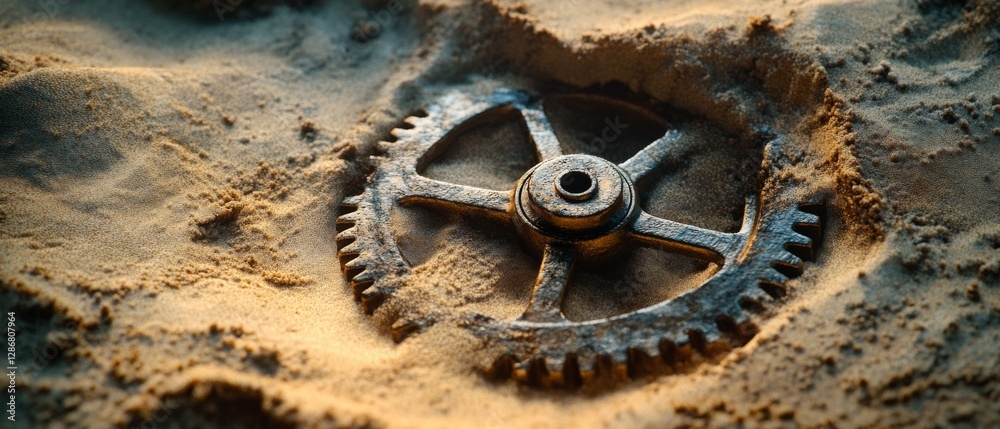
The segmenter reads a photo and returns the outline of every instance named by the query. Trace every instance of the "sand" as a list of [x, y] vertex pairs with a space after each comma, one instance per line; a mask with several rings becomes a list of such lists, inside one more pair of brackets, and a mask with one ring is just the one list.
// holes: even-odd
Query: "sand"
[[[1000, 6], [994, 1], [692, 1], [300, 2], [217, 14], [202, 2], [57, 1], [0, 3], [0, 303], [16, 315], [18, 357], [17, 420], [1, 427], [734, 427], [995, 427], [1000, 425], [1000, 87]], [[753, 154], [740, 145], [755, 138], [752, 124], [766, 123], [789, 138], [793, 165], [778, 172], [771, 183], [826, 197], [825, 238], [816, 258], [758, 324], [759, 332], [749, 343], [686, 370], [576, 391], [547, 391], [483, 376], [492, 348], [452, 323], [441, 322], [397, 344], [387, 332], [390, 312], [416, 309], [446, 317], [467, 310], [514, 318], [529, 295], [536, 262], [518, 257], [518, 242], [489, 228], [434, 213], [402, 213], [393, 226], [418, 269], [411, 287], [373, 316], [365, 316], [339, 269], [334, 224], [343, 197], [360, 191], [382, 141], [406, 118], [449, 91], [486, 93], [501, 86], [551, 94], [588, 90], [641, 99], [707, 142], [657, 186], [649, 211], [702, 226], [732, 230]], [[499, 126], [478, 131], [426, 175], [502, 189], [527, 167], [512, 130]], [[584, 280], [568, 304], [570, 318], [585, 319], [623, 313], [683, 293], [713, 268], [658, 254], [640, 254], [630, 264], [662, 270], [636, 280], [652, 285], [679, 274], [690, 280], [621, 302], [602, 294], [599, 279]], [[560, 132], [568, 142], [573, 132], [589, 132], [567, 124]], [[718, 175], [739, 180], [707, 185]]]

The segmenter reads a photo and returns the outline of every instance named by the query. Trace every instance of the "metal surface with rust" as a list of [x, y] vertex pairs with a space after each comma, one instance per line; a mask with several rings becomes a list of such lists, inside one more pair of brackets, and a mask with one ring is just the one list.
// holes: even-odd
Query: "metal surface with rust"
[[[346, 198], [342, 204], [349, 212], [338, 217], [338, 247], [345, 275], [369, 315], [400, 287], [405, 287], [410, 268], [397, 246], [388, 221], [393, 205], [423, 205], [511, 223], [529, 249], [538, 254], [542, 262], [531, 299], [521, 316], [513, 320], [499, 320], [478, 314], [466, 314], [457, 323], [505, 351], [490, 373], [546, 386], [575, 385], [606, 372], [624, 375], [667, 364], [730, 338], [741, 345], [755, 333], [753, 312], [784, 296], [783, 282], [802, 271], [804, 257], [811, 257], [812, 238], [798, 231], [819, 231], [819, 218], [786, 199], [774, 196], [764, 203], [756, 194], [747, 197], [741, 230], [733, 233], [714, 231], [653, 216], [640, 208], [637, 187], [662, 164], [675, 156], [684, 134], [673, 129], [620, 165], [589, 155], [564, 155], [539, 102], [521, 92], [499, 92], [479, 99], [453, 93], [427, 110], [427, 116], [406, 119], [414, 127], [393, 131], [398, 141], [384, 144], [385, 153], [363, 194]], [[667, 301], [615, 317], [583, 322], [568, 321], [560, 309], [570, 276], [581, 263], [605, 261], [634, 246], [653, 247], [719, 264], [717, 272], [699, 287]], [[520, 114], [540, 161], [508, 191], [497, 191], [441, 182], [420, 175], [416, 172], [443, 152], [453, 137], [498, 114], [510, 114], [512, 108]], [[399, 320], [393, 327], [393, 334], [399, 341], [432, 321]], [[764, 148], [772, 170], [782, 157], [772, 155], [783, 140], [776, 138]]]

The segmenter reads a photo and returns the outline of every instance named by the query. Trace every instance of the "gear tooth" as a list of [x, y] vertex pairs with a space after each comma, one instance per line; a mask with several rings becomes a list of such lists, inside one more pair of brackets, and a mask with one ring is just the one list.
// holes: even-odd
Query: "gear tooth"
[[715, 318], [715, 324], [719, 332], [723, 335], [727, 334], [733, 331], [734, 328], [740, 324], [748, 322], [749, 318], [746, 314], [741, 311], [738, 311], [734, 313], [720, 315]]
[[345, 255], [340, 258], [342, 267], [345, 277], [349, 282], [353, 282], [355, 278], [366, 270], [366, 266], [357, 262], [359, 257], [356, 255]]
[[369, 315], [373, 314], [384, 302], [387, 297], [385, 292], [377, 286], [372, 286], [360, 293], [360, 297], [365, 313]]
[[804, 211], [799, 209], [793, 211], [793, 219], [794, 223], [800, 224], [813, 225], [820, 225], [820, 218], [818, 215]]
[[768, 269], [764, 269], [760, 274], [760, 281], [774, 284], [778, 285], [782, 285], [786, 282], [788, 278], [782, 273], [776, 270], [770, 268]]
[[419, 134], [420, 133], [419, 128], [429, 125], [427, 118], [416, 116], [410, 116], [404, 119], [403, 119], [399, 126], [393, 129], [390, 134], [397, 139], [409, 139]]
[[[716, 327], [713, 327], [710, 331], [705, 333], [705, 340], [704, 347], [698, 350], [703, 357], [710, 358], [728, 353], [734, 346], [732, 339], [736, 338], [732, 336], [725, 338], [718, 332]], [[742, 337], [738, 341], [734, 341], [742, 345], [746, 342]]]
[[565, 362], [564, 358], [545, 358], [544, 361], [548, 373], [554, 384], [562, 385], [562, 379], [564, 375], [564, 366]]
[[346, 233], [351, 230], [350, 236], [355, 237], [357, 233], [356, 224], [356, 220], [351, 218], [345, 218], [342, 216], [335, 221], [335, 225], [338, 235]]
[[742, 293], [739, 304], [742, 309], [748, 312], [760, 314], [766, 312], [767, 308], [773, 301], [773, 297], [766, 292], [763, 288], [759, 287], [746, 288]]
[[513, 377], [515, 359], [509, 354], [503, 354], [497, 358], [487, 370], [487, 376], [491, 379], [500, 381], [509, 379]]
[[675, 342], [669, 339], [664, 338], [660, 341], [658, 345], [659, 353], [660, 358], [663, 363], [667, 365], [672, 365], [676, 362], [677, 358], [677, 346]]
[[[391, 129], [390, 134], [397, 139], [406, 139], [414, 135], [415, 133], [413, 129], [401, 128], [396, 128], [392, 130]], [[393, 142], [379, 142], [383, 148], [386, 144], [390, 144]]]
[[355, 298], [360, 300], [362, 297], [362, 293], [372, 287], [376, 280], [372, 272], [363, 269], [359, 270], [347, 271], [348, 282], [354, 292]]
[[363, 195], [353, 195], [351, 196], [346, 196], [342, 201], [340, 205], [356, 209], [361, 203], [363, 199]]
[[338, 233], [336, 237], [335, 236], [335, 241], [338, 247], [342, 247], [352, 242], [357, 240], [357, 231], [354, 227], [350, 227]]
[[350, 281], [359, 274], [366, 268], [362, 266], [359, 267], [357, 266], [348, 267], [347, 265], [357, 258], [359, 254], [347, 253], [339, 253], [338, 258], [340, 262], [342, 271], [343, 271], [347, 280]]
[[433, 121], [439, 120], [440, 117], [446, 113], [444, 108], [440, 105], [433, 105], [427, 106], [421, 111], [417, 115], [426, 120]]
[[787, 295], [785, 287], [779, 284], [765, 281], [758, 282], [758, 286], [766, 292], [770, 296], [775, 300], [780, 299]]
[[609, 353], [598, 355], [594, 361], [593, 366], [593, 370], [596, 378], [600, 378], [610, 380], [626, 380], [628, 377], [628, 350], [616, 350]]
[[741, 293], [741, 299], [746, 299], [758, 301], [761, 305], [768, 305], [773, 298], [768, 294], [761, 288], [745, 288]]
[[802, 259], [788, 251], [781, 251], [776, 254], [772, 266], [776, 270], [789, 279], [798, 277], [802, 274], [804, 265]]
[[685, 333], [680, 335], [675, 336], [672, 341], [676, 346], [681, 347], [689, 346], [691, 341], [689, 336]]
[[564, 359], [563, 368], [563, 386], [570, 389], [575, 389], [581, 387], [583, 384], [583, 375], [579, 363], [578, 357], [574, 354], [567, 354]]
[[590, 380], [594, 379], [597, 375], [595, 371], [596, 367], [597, 356], [592, 355], [583, 353], [571, 353], [567, 355], [567, 359], [575, 363], [576, 368], [575, 369], [581, 375], [581, 381]]
[[780, 299], [786, 295], [786, 290], [783, 285], [786, 280], [784, 275], [773, 269], [767, 269], [762, 273], [758, 283], [759, 287], [765, 291], [770, 296], [774, 299]]
[[[595, 357], [592, 363], [592, 369], [595, 378], [610, 379], [615, 378], [618, 372], [617, 370], [618, 366], [615, 362], [615, 360], [610, 354], [603, 354]], [[622, 357], [623, 361], [624, 357]]]
[[527, 370], [530, 365], [530, 360], [515, 360], [513, 363], [513, 368], [515, 372], [520, 371], [527, 371]]
[[548, 362], [543, 358], [538, 358], [528, 361], [527, 372], [527, 383], [536, 387], [547, 387], [550, 382], [550, 370], [548, 366]]
[[760, 299], [753, 298], [744, 296], [740, 299], [739, 303], [742, 308], [746, 311], [754, 313], [763, 313], [767, 310], [765, 306]]
[[342, 245], [339, 250], [342, 257], [350, 255], [359, 255], [361, 251], [361, 247], [359, 242], [355, 240], [352, 240]]
[[703, 356], [706, 356], [708, 353], [708, 345], [714, 341], [706, 336], [705, 333], [699, 330], [689, 330], [687, 333], [690, 339], [691, 347], [696, 351]]
[[793, 223], [792, 228], [795, 232], [808, 237], [815, 243], [822, 241], [822, 217], [821, 213], [825, 210], [822, 203], [805, 203], [799, 204], [799, 208], [793, 212]]
[[747, 343], [757, 334], [758, 330], [757, 326], [742, 312], [735, 316], [725, 315], [716, 318], [716, 324], [722, 335], [734, 342], [737, 346], [741, 346]]
[[511, 369], [511, 373], [513, 378], [518, 381], [524, 383], [529, 381], [529, 377], [531, 362], [527, 360], [512, 360]]
[[359, 215], [357, 211], [346, 213], [339, 215], [335, 222], [336, 225], [348, 225], [352, 226], [356, 225], [359, 219]]
[[625, 350], [615, 351], [608, 354], [615, 366], [626, 366], [628, 362], [628, 349]]
[[691, 340], [687, 334], [683, 334], [672, 338], [665, 338], [660, 341], [659, 346], [661, 359], [664, 364], [675, 368], [682, 363], [690, 361], [692, 354]]
[[403, 122], [409, 124], [414, 127], [425, 125], [425, 117], [413, 115], [404, 119]]
[[805, 261], [813, 261], [815, 256], [813, 249], [813, 240], [807, 236], [794, 232], [789, 235], [789, 241], [785, 244], [784, 249]]
[[351, 227], [347, 227], [341, 231], [337, 232], [336, 239], [337, 241], [354, 240], [357, 238], [357, 231], [352, 225]]
[[[713, 319], [711, 323], [701, 324], [697, 330], [691, 332], [698, 332], [697, 336], [700, 335], [702, 340], [707, 344], [713, 343], [718, 341], [723, 336], [714, 320]], [[689, 338], [693, 334], [689, 332]]]
[[627, 371], [630, 378], [637, 378], [641, 376], [655, 372], [657, 367], [656, 362], [653, 356], [658, 356], [657, 350], [650, 350], [645, 347], [640, 346], [629, 348], [627, 356]]
[[348, 243], [357, 239], [359, 230], [352, 226], [347, 226], [345, 225], [343, 230], [339, 231], [335, 237], [336, 245], [341, 246], [348, 244]]
[[421, 323], [412, 320], [400, 319], [393, 323], [390, 329], [390, 332], [393, 338], [394, 342], [399, 343], [401, 342], [413, 334], [421, 332], [424, 328]]
[[658, 341], [651, 341], [646, 342], [639, 346], [641, 350], [647, 354], [648, 356], [653, 357], [659, 356], [660, 351]]
[[802, 259], [788, 251], [782, 251], [777, 254], [774, 262], [780, 264], [796, 268], [800, 270], [804, 264]]
[[794, 231], [787, 237], [787, 243], [789, 244], [801, 246], [812, 246], [813, 239], [807, 235]]
[[345, 271], [356, 270], [359, 272], [365, 269], [367, 265], [371, 262], [367, 256], [363, 255], [360, 255], [344, 263], [344, 267]]
[[374, 285], [374, 281], [351, 281], [350, 284], [352, 290], [357, 300], [361, 300], [363, 293]]
[[349, 254], [340, 256], [341, 267], [344, 273], [346, 280], [350, 281], [354, 281], [354, 278], [366, 270], [366, 265], [359, 263], [357, 263], [358, 255], [351, 255]]
[[367, 282], [373, 282], [377, 279], [374, 273], [366, 269], [366, 270], [362, 271], [354, 276], [351, 281], [356, 283]]
[[338, 235], [335, 240], [338, 250], [338, 256], [341, 262], [341, 268], [344, 269], [343, 264], [348, 260], [353, 259], [359, 252], [347, 248], [357, 241], [355, 237]]
[[357, 223], [358, 219], [359, 219], [359, 215], [358, 211], [351, 211], [349, 212], [345, 211], [337, 218], [337, 222], [343, 223], [344, 222]]

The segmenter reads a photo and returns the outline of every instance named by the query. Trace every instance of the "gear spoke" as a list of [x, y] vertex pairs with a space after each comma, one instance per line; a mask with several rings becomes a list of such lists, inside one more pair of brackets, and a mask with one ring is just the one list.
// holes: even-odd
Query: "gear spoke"
[[557, 244], [548, 244], [545, 249], [541, 266], [532, 295], [529, 307], [518, 320], [537, 323], [565, 321], [565, 317], [562, 315], [561, 306], [566, 287], [577, 256], [576, 252], [570, 248]]
[[738, 250], [745, 237], [744, 233], [726, 233], [685, 224], [664, 219], [651, 215], [644, 211], [639, 214], [632, 227], [632, 234], [637, 241], [644, 244], [687, 256], [721, 264], [726, 263], [727, 256]]
[[541, 109], [518, 106], [523, 116], [535, 148], [539, 161], [545, 161], [562, 155], [561, 147], [549, 121], [544, 113]]
[[424, 204], [459, 210], [465, 212], [472, 211], [481, 212], [494, 217], [507, 218], [507, 211], [510, 204], [510, 191], [499, 191], [461, 185], [438, 181], [415, 174], [405, 181], [410, 191], [399, 200], [404, 204]]
[[687, 149], [678, 143], [681, 137], [681, 133], [675, 130], [669, 130], [664, 136], [650, 144], [637, 153], [629, 159], [619, 165], [620, 167], [627, 172], [634, 182], [641, 182], [645, 177], [671, 159], [679, 159]]

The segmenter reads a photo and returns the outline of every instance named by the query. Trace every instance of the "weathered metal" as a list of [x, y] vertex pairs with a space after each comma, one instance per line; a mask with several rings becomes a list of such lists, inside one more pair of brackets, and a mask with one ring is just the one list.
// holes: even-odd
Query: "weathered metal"
[[[406, 119], [412, 128], [394, 130], [397, 141], [384, 144], [385, 154], [362, 194], [344, 199], [345, 214], [338, 218], [338, 247], [345, 275], [369, 315], [405, 283], [411, 269], [397, 246], [389, 225], [391, 208], [398, 204], [431, 206], [511, 223], [529, 248], [541, 256], [541, 266], [531, 299], [523, 315], [513, 320], [500, 320], [478, 314], [467, 314], [457, 322], [476, 335], [506, 350], [491, 370], [493, 374], [548, 386], [577, 385], [604, 372], [627, 374], [673, 362], [692, 348], [704, 350], [728, 337], [745, 342], [754, 331], [751, 310], [762, 308], [784, 295], [783, 282], [802, 271], [802, 256], [811, 255], [812, 238], [796, 231], [818, 230], [819, 218], [785, 198], [775, 197], [762, 203], [756, 194], [747, 197], [741, 230], [733, 233], [714, 231], [653, 216], [639, 207], [636, 186], [675, 154], [683, 133], [673, 129], [620, 165], [589, 155], [565, 155], [539, 103], [525, 93], [504, 91], [478, 98], [453, 93], [428, 109], [426, 116]], [[618, 253], [637, 246], [649, 246], [719, 264], [719, 270], [700, 287], [664, 302], [611, 318], [581, 322], [566, 320], [560, 306], [575, 265], [612, 260]], [[416, 173], [446, 149], [452, 137], [498, 114], [512, 114], [511, 108], [520, 113], [540, 162], [507, 191], [497, 191], [435, 181]], [[394, 336], [400, 339], [420, 329], [427, 321], [402, 319], [394, 325]], [[764, 147], [770, 169], [781, 167], [775, 152], [783, 140], [777, 137]]]

